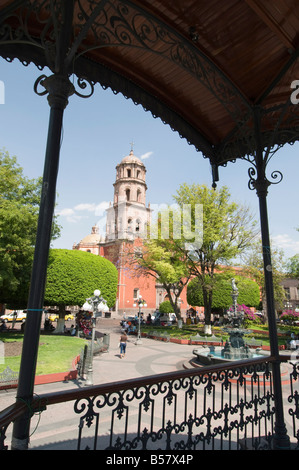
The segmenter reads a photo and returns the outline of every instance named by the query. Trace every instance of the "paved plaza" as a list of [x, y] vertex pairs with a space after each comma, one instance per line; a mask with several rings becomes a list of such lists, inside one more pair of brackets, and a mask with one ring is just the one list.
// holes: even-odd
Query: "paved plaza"
[[[118, 345], [121, 331], [120, 320], [103, 318], [97, 321], [97, 331], [101, 334], [110, 334], [110, 344], [108, 352], [94, 357], [93, 368], [93, 379], [95, 385], [174, 371], [182, 369], [192, 357], [193, 346], [162, 342], [144, 338], [141, 345], [136, 345], [136, 336], [129, 336], [125, 358], [120, 358]], [[33, 433], [30, 440], [30, 448], [55, 448], [60, 441], [65, 443], [65, 439], [77, 436], [78, 432], [78, 418], [72, 410], [73, 403], [50, 406], [45, 412], [32, 418], [31, 428]], [[53, 383], [35, 386], [35, 394], [39, 395], [46, 393], [69, 390], [84, 387], [85, 380], [79, 378], [78, 380], [66, 382]], [[15, 402], [16, 389], [5, 391], [0, 391], [0, 410]], [[10, 444], [9, 438], [5, 444]], [[34, 431], [37, 425], [39, 430]]]
[[[136, 337], [128, 336], [127, 350], [125, 358], [121, 359], [118, 346], [121, 328], [119, 320], [113, 319], [100, 319], [97, 324], [97, 333], [110, 335], [110, 342], [109, 351], [94, 357], [93, 377], [95, 385], [102, 384], [174, 371], [181, 370], [189, 366], [189, 362], [194, 356], [192, 352], [195, 346], [158, 341], [142, 337], [142, 344], [136, 345]], [[76, 443], [78, 435], [78, 427], [79, 417], [73, 412], [73, 402], [52, 405], [45, 411], [32, 417], [31, 428], [30, 449], [59, 450], [76, 449]], [[77, 380], [35, 386], [35, 393], [39, 395], [52, 392], [63, 391], [85, 387], [85, 380], [78, 378]], [[0, 410], [15, 402], [16, 389], [5, 391], [0, 391]], [[7, 433], [8, 438], [5, 444], [10, 445], [10, 439], [11, 425]], [[289, 395], [289, 387], [285, 386], [284, 390], [285, 396]]]

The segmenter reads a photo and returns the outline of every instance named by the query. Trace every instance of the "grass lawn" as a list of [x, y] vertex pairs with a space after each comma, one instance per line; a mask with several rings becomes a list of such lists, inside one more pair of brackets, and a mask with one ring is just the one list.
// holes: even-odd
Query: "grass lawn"
[[[177, 338], [185, 338], [189, 339], [191, 335], [192, 336], [198, 334], [202, 336], [206, 336], [204, 333], [204, 328], [202, 324], [197, 325], [183, 325], [183, 328], [179, 329], [176, 325], [172, 326], [153, 326], [155, 325], [147, 326], [142, 325], [141, 332], [147, 333], [150, 331], [157, 331], [166, 333], [170, 335], [170, 337]], [[268, 327], [263, 325], [252, 324], [248, 325], [248, 330], [256, 330], [248, 335], [249, 338], [253, 337], [257, 340], [261, 340], [263, 345], [267, 346], [270, 344], [269, 340], [268, 331]], [[299, 328], [291, 327], [290, 326], [282, 328], [278, 325], [278, 329], [283, 330], [286, 334], [283, 336], [278, 335], [278, 341], [279, 345], [284, 345], [286, 341], [289, 336], [289, 332], [295, 330], [299, 330]], [[228, 334], [227, 334], [221, 330], [221, 327], [212, 327], [213, 335], [224, 341], [228, 338]]]
[[[39, 350], [38, 355], [36, 375], [40, 375], [67, 371], [71, 369], [73, 359], [80, 353], [86, 343], [86, 340], [79, 338], [70, 336], [42, 334], [39, 341]], [[3, 348], [0, 349], [1, 356], [0, 359], [0, 373], [8, 366], [15, 372], [19, 371], [21, 356], [21, 346], [23, 339], [23, 335], [18, 332], [0, 333], [0, 342], [9, 343], [9, 354], [15, 354], [13, 355], [5, 355], [3, 364]]]
[[197, 333], [203, 335], [203, 329], [201, 330], [200, 328], [196, 327], [183, 326], [183, 328], [178, 328], [176, 325], [172, 326], [153, 326], [155, 325], [148, 326], [142, 325], [141, 330], [141, 332], [148, 333], [151, 331], [155, 331], [161, 333], [165, 333], [169, 334], [171, 338], [188, 339], [192, 336], [196, 335]]

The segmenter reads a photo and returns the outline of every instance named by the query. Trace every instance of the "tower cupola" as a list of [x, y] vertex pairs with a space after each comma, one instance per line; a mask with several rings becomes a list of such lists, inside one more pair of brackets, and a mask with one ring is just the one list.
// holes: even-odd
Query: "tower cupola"
[[116, 167], [116, 179], [114, 185], [114, 192], [113, 205], [107, 211], [107, 227], [106, 231], [108, 239], [119, 238], [130, 238], [138, 236], [145, 233], [146, 227], [149, 221], [150, 213], [150, 209], [146, 207], [146, 194], [147, 186], [145, 181], [146, 175], [146, 168], [142, 161], [134, 155], [133, 148], [127, 156], [126, 155]]

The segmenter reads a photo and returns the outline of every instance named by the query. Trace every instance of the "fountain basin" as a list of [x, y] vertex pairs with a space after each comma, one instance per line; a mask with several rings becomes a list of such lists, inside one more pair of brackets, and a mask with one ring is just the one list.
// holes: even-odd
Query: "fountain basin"
[[209, 347], [200, 347], [193, 350], [193, 353], [196, 357], [195, 361], [198, 366], [203, 365], [219, 364], [239, 360], [250, 358], [255, 358], [263, 356], [267, 356], [270, 354], [259, 348], [254, 350], [250, 349], [244, 354], [239, 350], [234, 352], [230, 351], [230, 356], [224, 356], [224, 348], [211, 346]]

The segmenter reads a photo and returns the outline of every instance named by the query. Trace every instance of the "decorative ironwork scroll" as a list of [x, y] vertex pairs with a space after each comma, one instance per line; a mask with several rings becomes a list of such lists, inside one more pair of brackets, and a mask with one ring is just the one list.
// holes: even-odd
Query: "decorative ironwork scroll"
[[[83, 57], [97, 50], [111, 48], [125, 48], [138, 49], [163, 57], [195, 77], [218, 100], [238, 126], [250, 117], [250, 107], [245, 97], [210, 59], [202, 53], [191, 35], [189, 40], [142, 8], [127, 0], [89, 0], [84, 2], [75, 0], [73, 16], [73, 39], [67, 51], [63, 66], [69, 74], [75, 72], [78, 77], [87, 77], [86, 70], [90, 65], [82, 62]], [[8, 60], [18, 57], [25, 65], [31, 61], [42, 67], [46, 65], [54, 72], [59, 73], [62, 66], [60, 62], [61, 56], [60, 45], [63, 25], [61, 20], [67, 2], [48, 0], [31, 2], [24, 0], [19, 9], [15, 11], [6, 10], [0, 19], [0, 54]], [[189, 124], [157, 103], [136, 85], [132, 88], [129, 82], [123, 78], [117, 86], [111, 71], [109, 81], [103, 80], [99, 73], [96, 80], [104, 87], [108, 86], [115, 92], [121, 92], [143, 106], [145, 110], [150, 110], [154, 117], [158, 116], [203, 152], [205, 157], [213, 158], [213, 149], [203, 137], [196, 134]], [[37, 22], [42, 30], [37, 38], [29, 34], [31, 22]], [[248, 118], [243, 118], [247, 108]]]
[[267, 363], [263, 363], [201, 374], [160, 382], [157, 376], [157, 383], [77, 400], [74, 407], [75, 412], [80, 415], [78, 448], [84, 448], [124, 450], [180, 450], [257, 448], [264, 439], [269, 439], [273, 431], [274, 401], [271, 382], [271, 372]]
[[[66, 64], [70, 74], [75, 62], [79, 57], [97, 49], [121, 47], [138, 48], [166, 58], [196, 77], [226, 108], [235, 121], [239, 121], [244, 108], [249, 106], [245, 98], [213, 63], [190, 41], [143, 9], [128, 0], [104, 0], [100, 1], [90, 0], [83, 2], [79, 0], [75, 0], [73, 28], [74, 38], [66, 57]], [[17, 45], [30, 45], [44, 51], [46, 62], [50, 69], [54, 72], [57, 59], [57, 45], [59, 44], [61, 31], [63, 27], [61, 20], [66, 2], [52, 0], [32, 1], [24, 1], [17, 14], [8, 10], [4, 17], [0, 18], [0, 46]], [[32, 21], [32, 17], [41, 25], [42, 30], [38, 39], [29, 34], [29, 26]], [[243, 102], [240, 110], [239, 102]]]
[[[159, 117], [173, 129], [210, 159], [214, 168], [239, 158], [252, 159], [256, 148], [256, 139], [253, 122], [254, 106], [234, 85], [232, 81], [201, 51], [196, 28], [191, 27], [187, 38], [142, 7], [129, 0], [74, 0], [73, 18], [71, 22], [72, 32], [72, 42], [61, 49], [61, 37], [63, 37], [63, 20], [68, 2], [53, 0], [18, 1], [18, 9], [14, 2], [2, 11], [0, 18], [0, 54], [8, 60], [18, 57], [25, 65], [32, 61], [41, 68], [47, 66], [55, 73], [60, 73], [62, 68], [71, 76], [74, 72], [79, 78], [77, 91], [81, 97], [82, 80], [87, 76], [91, 87], [90, 95], [95, 82], [100, 83], [103, 88], [110, 87], [114, 93], [120, 92], [126, 97], [141, 105], [155, 117]], [[113, 52], [124, 49], [138, 49], [170, 61], [193, 77], [212, 94], [226, 111], [235, 127], [218, 146], [214, 147], [185, 120], [129, 80], [99, 63], [92, 63], [85, 59], [97, 51]], [[266, 161], [283, 145], [298, 140], [299, 133], [298, 108], [288, 101], [275, 107], [263, 107], [264, 126], [261, 130], [262, 144], [266, 152]], [[34, 36], [31, 32], [31, 24], [38, 24], [40, 32]], [[65, 55], [62, 64], [60, 58]]]
[[[298, 360], [291, 362], [292, 368], [290, 375], [290, 383], [291, 387], [290, 394], [288, 398], [288, 403], [293, 406], [293, 408], [289, 408], [288, 413], [292, 420], [293, 435], [297, 442], [296, 449], [299, 450], [299, 428], [298, 424], [299, 416], [299, 364]], [[297, 357], [298, 357], [298, 354], [294, 353]]]
[[[88, 93], [84, 94], [79, 91], [74, 87], [73, 89], [75, 94], [80, 97], [83, 98], [89, 98], [94, 92], [94, 82], [88, 80], [84, 78], [77, 78], [77, 84], [80, 90], [85, 90], [88, 85], [90, 89]], [[45, 86], [46, 81], [48, 77], [44, 74], [42, 74], [42, 75], [38, 77], [34, 84], [34, 90], [37, 95], [42, 96], [48, 94], [48, 91]], [[40, 86], [44, 88], [40, 92], [39, 89]], [[74, 85], [74, 80], [73, 83]]]

